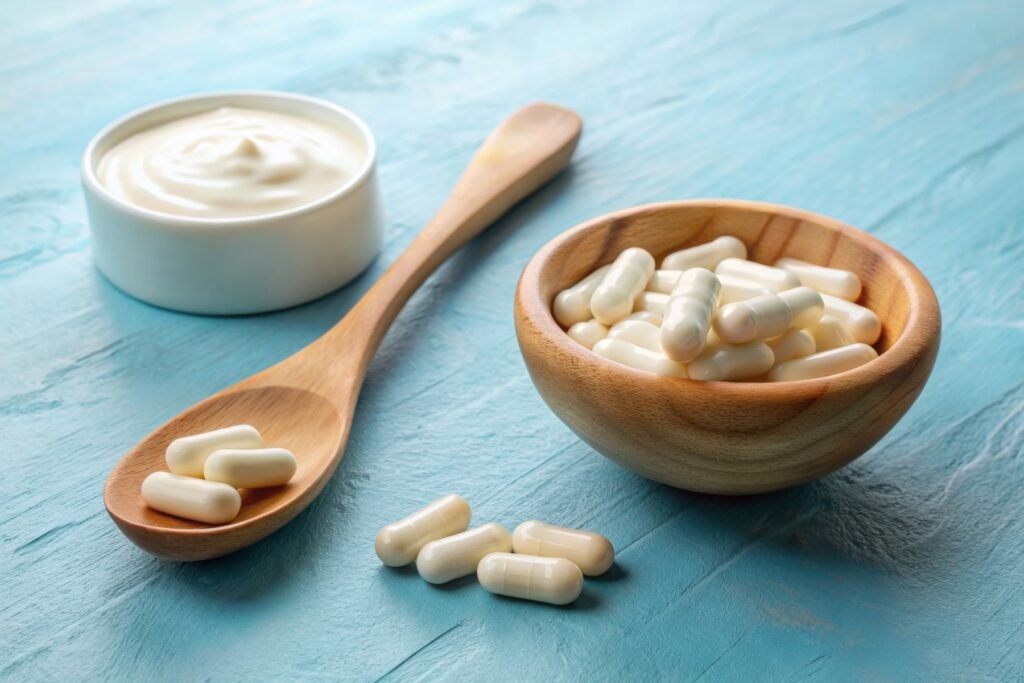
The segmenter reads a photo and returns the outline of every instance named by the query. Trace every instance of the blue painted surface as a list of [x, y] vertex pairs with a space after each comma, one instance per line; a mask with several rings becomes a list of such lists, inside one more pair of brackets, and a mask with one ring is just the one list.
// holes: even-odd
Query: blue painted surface
[[[0, 671], [10, 680], [81, 679], [147, 680], [324, 679], [1020, 680], [1024, 673], [1024, 371], [1024, 193], [1024, 3], [775, 0], [642, 3], [438, 0], [414, 3], [41, 1], [0, 7], [0, 458]], [[587, 217], [643, 202], [699, 196], [745, 197], [803, 206], [866, 228], [907, 254], [933, 280], [944, 311], [944, 343], [931, 383], [904, 421], [866, 457], [822, 481], [774, 495], [734, 499], [689, 494], [645, 481], [594, 454], [549, 413], [529, 382], [514, 341], [511, 306], [514, 281], [531, 254], [551, 237]], [[194, 91], [245, 87], [286, 89], [333, 99], [363, 115], [377, 132], [389, 219], [386, 250], [365, 276], [324, 300], [279, 314], [229, 319], [192, 317], [147, 307], [114, 290], [92, 266], [77, 172], [78, 156], [95, 130], [135, 106]], [[270, 539], [225, 559], [185, 565], [157, 561], [126, 542], [107, 517], [100, 498], [105, 474], [127, 446], [187, 405], [301, 348], [345, 313], [438, 206], [483, 135], [508, 112], [538, 98], [577, 108], [588, 125], [574, 167], [441, 268], [401, 315], [371, 369], [343, 465], [316, 505]], [[576, 606], [560, 609], [492, 597], [470, 580], [440, 589], [378, 564], [371, 545], [377, 527], [449, 489], [468, 495], [478, 520], [515, 524], [532, 517], [603, 530], [620, 550], [615, 576], [590, 581]]]

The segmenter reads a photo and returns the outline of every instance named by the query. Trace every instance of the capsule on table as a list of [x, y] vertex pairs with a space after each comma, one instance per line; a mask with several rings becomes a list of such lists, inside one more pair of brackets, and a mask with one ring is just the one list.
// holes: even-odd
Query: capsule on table
[[800, 286], [800, 282], [796, 275], [786, 270], [738, 258], [728, 258], [719, 263], [715, 269], [715, 274], [721, 276], [726, 275], [734, 277], [761, 285], [775, 292], [780, 292]]
[[583, 322], [578, 322], [569, 327], [567, 333], [572, 339], [586, 348], [590, 349], [599, 341], [607, 336], [609, 331], [607, 327], [595, 320], [591, 319]]
[[832, 315], [825, 314], [816, 324], [807, 329], [814, 339], [817, 352], [820, 352], [852, 344], [856, 342], [842, 323]]
[[661, 316], [646, 310], [640, 310], [632, 313], [621, 320], [619, 322], [630, 320], [637, 320], [649, 323], [659, 328], [663, 320]]
[[293, 477], [297, 468], [296, 457], [285, 448], [266, 448], [264, 449], [217, 449], [207, 459], [204, 466], [204, 476], [206, 480], [225, 483], [238, 488], [260, 488], [284, 485]]
[[662, 355], [660, 328], [650, 323], [639, 320], [632, 320], [624, 319], [615, 324], [609, 331], [607, 338], [612, 339], [619, 339]]
[[590, 306], [592, 296], [611, 266], [607, 264], [588, 275], [571, 287], [561, 292], [556, 296], [553, 306], [553, 313], [560, 325], [567, 328], [576, 323], [586, 321], [592, 317]]
[[657, 352], [652, 351], [620, 339], [611, 339], [607, 338], [595, 344], [593, 351], [599, 355], [620, 364], [639, 370], [653, 373], [658, 375], [684, 378], [688, 377], [686, 366], [670, 359]]
[[647, 285], [647, 291], [669, 294], [675, 286], [684, 271], [678, 270], [666, 270], [663, 269], [655, 271]]
[[753, 341], [745, 344], [737, 345], [720, 342], [709, 344], [699, 356], [688, 364], [687, 369], [691, 379], [706, 381], [737, 381], [758, 377], [771, 370], [775, 358], [771, 349], [764, 341]]
[[217, 449], [242, 449], [262, 447], [262, 437], [254, 426], [242, 424], [179, 438], [172, 441], [168, 446], [165, 453], [166, 464], [172, 473], [191, 477], [202, 478], [207, 457]]
[[511, 536], [504, 527], [496, 523], [490, 523], [444, 538], [429, 542], [420, 550], [416, 559], [417, 571], [423, 579], [434, 584], [442, 584], [475, 573], [480, 562], [486, 555], [496, 552], [509, 552], [512, 548]]
[[585, 576], [597, 576], [606, 572], [614, 562], [614, 549], [610, 541], [602, 535], [595, 532], [557, 526], [534, 520], [521, 523], [515, 530], [512, 539], [512, 547], [515, 553], [547, 557], [559, 557], [567, 559], [577, 565]]
[[650, 313], [656, 316], [660, 319], [663, 319], [669, 298], [669, 294], [643, 291], [637, 298], [634, 303], [634, 310], [637, 312], [645, 312]]
[[705, 345], [718, 298], [720, 287], [717, 277], [709, 270], [702, 268], [693, 268], [684, 272], [670, 295], [660, 332], [660, 342], [665, 354], [674, 361], [687, 362], [698, 356]]
[[814, 324], [821, 318], [824, 308], [822, 297], [817, 291], [807, 287], [798, 287], [777, 294], [771, 293], [746, 301], [728, 304], [717, 312], [713, 322], [715, 331], [723, 341], [734, 344], [740, 344], [759, 339], [765, 339], [778, 336], [790, 328], [804, 328]]
[[577, 565], [567, 559], [500, 552], [486, 555], [478, 565], [477, 574], [481, 586], [489, 592], [506, 596], [558, 605], [569, 604], [580, 595], [583, 585], [583, 573]]
[[611, 325], [631, 313], [637, 296], [643, 291], [655, 268], [655, 263], [653, 258], [645, 249], [635, 247], [624, 250], [614, 261], [594, 292], [590, 302], [593, 317], [603, 324]]
[[786, 257], [776, 261], [775, 266], [789, 271], [795, 274], [803, 285], [814, 288], [825, 294], [829, 294], [850, 301], [856, 301], [862, 291], [862, 284], [860, 278], [855, 274], [849, 271], [817, 265], [793, 258]]
[[720, 273], [716, 275], [720, 284], [719, 306], [723, 306], [729, 303], [744, 301], [769, 293], [773, 291], [763, 285], [730, 275]]
[[470, 507], [465, 498], [456, 494], [448, 494], [408, 516], [381, 529], [375, 540], [375, 551], [383, 563], [393, 567], [404, 566], [414, 561], [422, 547], [431, 541], [450, 536], [463, 531], [468, 527], [471, 515]]
[[768, 375], [768, 381], [790, 381], [811, 379], [829, 376], [850, 370], [865, 364], [879, 356], [873, 347], [861, 343], [857, 343], [833, 349], [783, 363], [774, 368]]
[[809, 331], [802, 329], [792, 329], [779, 336], [764, 341], [772, 349], [775, 365], [815, 353], [816, 349], [815, 339]]
[[724, 260], [731, 258], [745, 259], [747, 255], [746, 245], [736, 237], [730, 236], [722, 236], [704, 244], [673, 252], [664, 258], [661, 267], [667, 270], [685, 270], [698, 267], [713, 270]]
[[230, 485], [161, 471], [152, 473], [145, 478], [141, 487], [141, 495], [145, 503], [151, 508], [174, 516], [210, 524], [223, 524], [231, 521], [238, 515], [241, 505], [240, 493]]
[[822, 297], [826, 313], [834, 317], [840, 321], [856, 342], [867, 344], [873, 344], [878, 341], [881, 333], [881, 322], [875, 313], [869, 309], [852, 302], [823, 293]]

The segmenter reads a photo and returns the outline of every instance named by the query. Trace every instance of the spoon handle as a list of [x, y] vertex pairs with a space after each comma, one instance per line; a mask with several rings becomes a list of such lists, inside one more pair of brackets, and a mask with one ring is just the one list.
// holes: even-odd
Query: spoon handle
[[[582, 121], [575, 112], [552, 104], [534, 103], [517, 111], [497, 127], [478, 150], [445, 203], [411, 244], [339, 323], [322, 337], [290, 360], [305, 360], [316, 364], [320, 373], [316, 382], [319, 391], [329, 393], [334, 383], [338, 390], [357, 388], [370, 361], [386, 331], [408, 299], [439, 265], [513, 206], [557, 174], [568, 163], [582, 131]], [[327, 354], [311, 353], [314, 349]]]

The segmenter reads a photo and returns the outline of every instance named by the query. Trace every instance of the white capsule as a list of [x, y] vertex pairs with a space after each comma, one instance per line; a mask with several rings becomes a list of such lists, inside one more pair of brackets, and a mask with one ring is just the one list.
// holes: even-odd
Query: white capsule
[[707, 345], [702, 353], [686, 367], [692, 379], [707, 381], [735, 381], [759, 377], [770, 370], [774, 362], [772, 349], [763, 341], [754, 341], [741, 345], [736, 345], [720, 342]]
[[678, 270], [656, 270], [647, 285], [647, 291], [670, 294], [684, 271]]
[[426, 543], [417, 555], [416, 562], [417, 571], [423, 579], [434, 584], [442, 584], [475, 573], [480, 562], [486, 555], [496, 552], [510, 552], [512, 547], [510, 534], [504, 527], [496, 523], [489, 523], [479, 527]]
[[728, 304], [717, 312], [713, 322], [715, 331], [723, 341], [734, 344], [740, 344], [757, 339], [765, 339], [778, 336], [790, 328], [803, 328], [814, 324], [821, 318], [824, 308], [821, 296], [817, 291], [807, 287], [798, 287], [777, 294], [771, 293], [746, 301]]
[[516, 529], [512, 538], [512, 548], [515, 553], [547, 557], [561, 557], [569, 560], [577, 565], [585, 576], [597, 576], [606, 572], [614, 562], [614, 549], [610, 541], [602, 535], [595, 532], [557, 526], [534, 520], [521, 523]]
[[776, 261], [775, 266], [789, 271], [795, 274], [803, 285], [814, 288], [825, 294], [829, 294], [850, 301], [856, 301], [860, 295], [862, 287], [860, 278], [855, 274], [849, 271], [817, 265], [793, 258], [782, 258]]
[[663, 355], [660, 338], [661, 334], [659, 327], [645, 321], [624, 319], [615, 324], [610, 330], [607, 336], [610, 339], [620, 339], [643, 348]]
[[846, 300], [823, 293], [822, 298], [824, 302], [826, 313], [838, 319], [844, 326], [856, 342], [867, 344], [873, 344], [878, 341], [881, 333], [881, 322], [875, 313], [867, 308]]
[[485, 556], [478, 565], [477, 573], [481, 586], [489, 592], [506, 596], [558, 605], [568, 604], [578, 598], [583, 586], [583, 575], [579, 567], [567, 559], [507, 553], [501, 552]]
[[595, 353], [610, 360], [635, 369], [660, 375], [687, 378], [686, 366], [670, 359], [657, 352], [652, 351], [619, 339], [604, 339], [597, 343], [593, 349]]
[[635, 300], [644, 289], [654, 270], [654, 259], [646, 250], [634, 247], [625, 250], [617, 257], [593, 294], [590, 305], [593, 317], [603, 324], [611, 325], [632, 312]]
[[698, 356], [704, 347], [708, 334], [718, 298], [720, 287], [719, 281], [711, 271], [703, 268], [694, 268], [685, 271], [670, 295], [660, 333], [661, 346], [666, 356], [676, 361], [687, 362]]
[[609, 331], [607, 327], [592, 319], [584, 322], [578, 322], [569, 327], [567, 334], [576, 342], [589, 349], [596, 343], [607, 336]]
[[801, 329], [792, 329], [779, 336], [764, 341], [772, 349], [775, 365], [797, 358], [809, 355], [816, 351], [815, 339], [809, 331]]
[[297, 468], [296, 457], [285, 448], [266, 448], [264, 449], [218, 449], [207, 458], [204, 467], [204, 476], [207, 480], [225, 483], [237, 488], [260, 488], [284, 485], [293, 477]]
[[262, 448], [262, 439], [260, 433], [252, 426], [242, 424], [179, 438], [171, 442], [166, 449], [165, 456], [166, 463], [171, 472], [180, 475], [199, 478], [203, 477], [204, 464], [208, 456], [216, 450], [225, 449]]
[[670, 270], [685, 270], [699, 267], [714, 270], [719, 263], [726, 259], [731, 258], [746, 259], [747, 251], [745, 244], [737, 238], [732, 236], [723, 236], [704, 244], [674, 252], [665, 257], [661, 267]]
[[640, 310], [632, 313], [618, 322], [622, 322], [628, 320], [637, 320], [649, 323], [659, 328], [663, 320], [661, 316], [645, 310]]
[[861, 366], [878, 357], [877, 352], [872, 347], [862, 343], [856, 343], [851, 345], [840, 347], [783, 363], [774, 368], [768, 375], [768, 381], [791, 381], [818, 378], [836, 374]]
[[152, 473], [145, 478], [141, 487], [141, 495], [145, 503], [153, 509], [175, 516], [210, 524], [223, 524], [231, 521], [237, 516], [241, 506], [241, 497], [236, 489], [226, 484], [161, 471]]
[[561, 292], [556, 296], [553, 306], [553, 312], [556, 319], [562, 326], [567, 328], [574, 324], [591, 318], [590, 304], [592, 296], [611, 266], [607, 265], [596, 270], [569, 288]]
[[663, 318], [669, 298], [669, 294], [643, 291], [634, 302], [635, 312], [647, 312], [653, 314], [659, 318]]
[[729, 303], [748, 300], [771, 292], [772, 290], [757, 283], [745, 280], [739, 277], [723, 274], [717, 274], [721, 288], [719, 299], [719, 305], [723, 306]]
[[384, 564], [395, 567], [407, 565], [415, 560], [419, 552], [426, 543], [464, 531], [469, 525], [471, 514], [470, 506], [464, 497], [455, 494], [448, 494], [408, 516], [381, 529], [375, 540], [375, 549], [378, 556]]
[[816, 349], [819, 352], [853, 344], [855, 341], [842, 323], [832, 315], [826, 314], [814, 325], [807, 329], [813, 335]]
[[788, 271], [758, 263], [737, 258], [730, 258], [719, 263], [714, 272], [719, 276], [726, 275], [738, 278], [761, 285], [775, 292], [780, 292], [800, 286], [800, 282], [796, 275]]

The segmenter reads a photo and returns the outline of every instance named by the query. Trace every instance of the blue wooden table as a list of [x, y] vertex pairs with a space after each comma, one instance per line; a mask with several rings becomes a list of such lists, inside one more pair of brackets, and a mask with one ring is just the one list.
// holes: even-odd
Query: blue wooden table
[[[1024, 673], [1024, 5], [1016, 0], [668, 1], [659, 3], [435, 0], [411, 3], [38, 1], [0, 8], [0, 654], [0, 672], [9, 680], [439, 680], [1020, 680]], [[933, 282], [944, 310], [944, 343], [930, 384], [904, 421], [865, 457], [822, 481], [773, 495], [728, 499], [687, 493], [648, 482], [593, 453], [547, 410], [528, 379], [514, 339], [511, 306], [516, 279], [530, 255], [555, 234], [601, 212], [650, 201], [707, 196], [752, 198], [802, 206], [865, 228], [907, 254]], [[78, 177], [78, 157], [93, 132], [132, 108], [170, 96], [221, 88], [279, 88], [335, 100], [366, 118], [378, 136], [388, 219], [385, 251], [362, 278], [318, 302], [276, 314], [235, 318], [194, 317], [148, 307], [115, 290], [93, 267]], [[197, 564], [171, 564], [142, 553], [119, 533], [102, 508], [101, 489], [108, 470], [132, 443], [179, 410], [297, 350], [331, 326], [400, 252], [443, 199], [481, 138], [509, 111], [540, 98], [578, 109], [587, 124], [574, 166], [445, 265], [406, 306], [372, 366], [343, 464], [319, 500], [281, 532], [233, 556]], [[604, 531], [619, 548], [619, 566], [566, 610], [494, 597], [470, 580], [433, 588], [411, 571], [383, 569], [371, 550], [376, 529], [447, 490], [466, 494], [478, 520], [513, 524], [532, 517]]]

